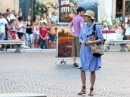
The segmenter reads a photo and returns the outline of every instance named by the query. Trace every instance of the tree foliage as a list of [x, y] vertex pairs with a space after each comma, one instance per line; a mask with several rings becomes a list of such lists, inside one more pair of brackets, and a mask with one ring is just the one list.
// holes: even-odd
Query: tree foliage
[[48, 9], [47, 5], [43, 4], [44, 3], [35, 2], [34, 7], [34, 16], [39, 15], [41, 16], [43, 13], [48, 13]]

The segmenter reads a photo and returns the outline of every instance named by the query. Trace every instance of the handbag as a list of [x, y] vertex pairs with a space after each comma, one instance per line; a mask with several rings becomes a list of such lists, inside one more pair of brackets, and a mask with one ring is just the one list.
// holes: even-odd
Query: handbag
[[[99, 44], [94, 44], [90, 45], [92, 54], [94, 55], [92, 56], [98, 57], [102, 56], [104, 53], [104, 43], [97, 43]], [[91, 35], [87, 36], [88, 40], [90, 41], [94, 41], [98, 39], [96, 32], [96, 24], [94, 24], [93, 29], [93, 31]]]

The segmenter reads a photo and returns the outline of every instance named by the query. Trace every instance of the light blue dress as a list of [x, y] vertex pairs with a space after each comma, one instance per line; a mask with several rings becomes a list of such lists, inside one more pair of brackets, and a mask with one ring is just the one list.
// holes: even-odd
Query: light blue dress
[[[81, 44], [80, 53], [80, 61], [79, 68], [83, 70], [84, 71], [95, 71], [100, 69], [101, 67], [101, 57], [95, 57], [92, 55], [90, 45], [87, 45]], [[85, 24], [82, 26], [81, 31], [79, 38], [79, 41], [83, 41], [87, 42], [88, 41], [87, 36], [91, 35], [93, 30], [94, 23], [89, 26]], [[96, 25], [96, 33], [99, 41], [100, 40], [102, 43], [104, 40], [102, 33], [101, 27], [98, 25]]]

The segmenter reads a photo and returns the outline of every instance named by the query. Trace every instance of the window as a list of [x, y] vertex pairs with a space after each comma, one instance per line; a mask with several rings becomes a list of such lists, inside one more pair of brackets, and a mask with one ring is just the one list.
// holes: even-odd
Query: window
[[[122, 17], [122, 6], [123, 8], [122, 0], [116, 0], [116, 18], [121, 17]], [[130, 15], [130, 0], [125, 0], [125, 15]]]

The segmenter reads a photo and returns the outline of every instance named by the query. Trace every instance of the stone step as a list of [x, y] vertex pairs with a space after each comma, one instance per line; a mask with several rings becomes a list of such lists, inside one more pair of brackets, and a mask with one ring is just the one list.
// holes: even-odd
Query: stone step
[[48, 97], [44, 94], [32, 93], [8, 93], [4, 94], [0, 94], [0, 97]]
[[[21, 52], [56, 52], [56, 49], [21, 49]], [[7, 49], [7, 52], [13, 52], [17, 49]], [[6, 51], [5, 48], [4, 51]]]

